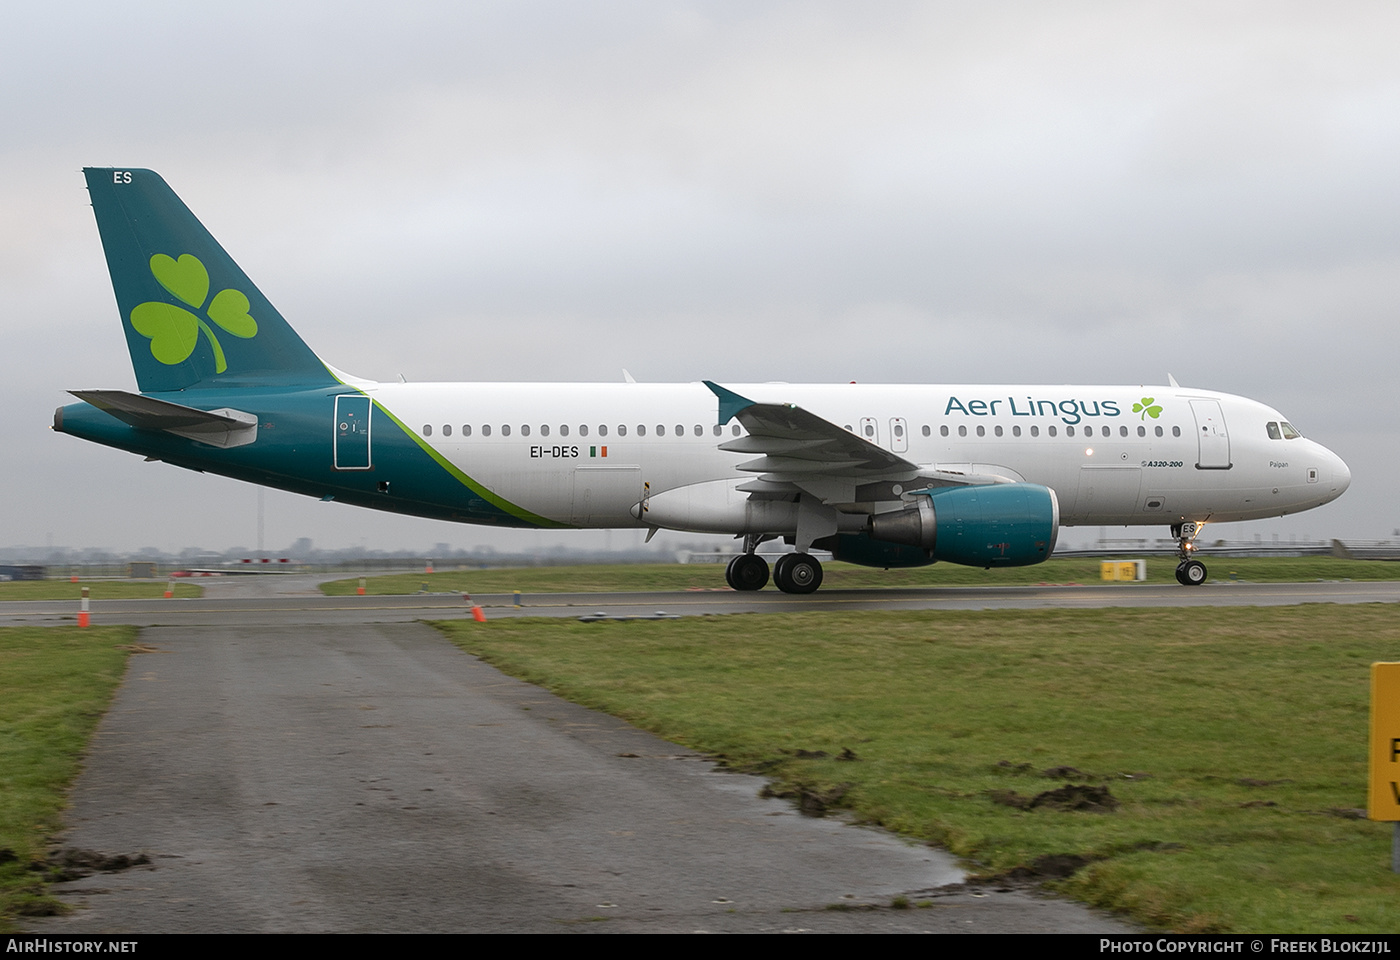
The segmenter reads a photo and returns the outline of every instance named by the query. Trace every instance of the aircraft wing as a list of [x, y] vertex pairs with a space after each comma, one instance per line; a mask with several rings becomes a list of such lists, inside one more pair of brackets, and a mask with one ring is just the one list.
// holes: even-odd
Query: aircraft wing
[[738, 418], [748, 435], [719, 444], [721, 450], [756, 454], [755, 458], [739, 463], [736, 469], [759, 476], [737, 488], [754, 496], [782, 496], [804, 490], [828, 503], [866, 499], [858, 490], [872, 484], [897, 482], [919, 487], [997, 483], [1010, 481], [1007, 477], [927, 469], [920, 466], [794, 404], [755, 402], [711, 381], [703, 382], [719, 398], [719, 423]]

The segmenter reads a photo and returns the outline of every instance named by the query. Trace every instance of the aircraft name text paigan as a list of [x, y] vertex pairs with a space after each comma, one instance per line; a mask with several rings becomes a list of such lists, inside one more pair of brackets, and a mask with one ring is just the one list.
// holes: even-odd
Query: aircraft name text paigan
[[973, 399], [965, 403], [955, 396], [950, 396], [944, 411], [945, 417], [955, 412], [970, 416], [998, 416], [998, 405], [1004, 403], [1008, 406], [1004, 412], [1014, 416], [1059, 417], [1066, 425], [1079, 424], [1084, 417], [1115, 417], [1123, 415], [1115, 400], [1084, 400], [1068, 399], [1059, 401], [1027, 397], [1020, 405], [1015, 397], [990, 400]]

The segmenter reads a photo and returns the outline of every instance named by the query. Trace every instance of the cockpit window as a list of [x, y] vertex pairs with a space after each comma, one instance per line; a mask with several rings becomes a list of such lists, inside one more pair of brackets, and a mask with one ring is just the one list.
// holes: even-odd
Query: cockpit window
[[1294, 428], [1291, 424], [1285, 421], [1280, 423], [1284, 439], [1289, 440], [1300, 438], [1302, 437], [1301, 433]]
[[1267, 430], [1269, 438], [1275, 440], [1281, 440], [1282, 438], [1278, 423], [1272, 421], [1267, 423]]

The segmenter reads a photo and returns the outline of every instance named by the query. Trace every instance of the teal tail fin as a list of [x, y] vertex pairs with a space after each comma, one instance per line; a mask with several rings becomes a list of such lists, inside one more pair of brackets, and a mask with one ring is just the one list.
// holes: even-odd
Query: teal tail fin
[[297, 385], [333, 385], [336, 379], [158, 174], [149, 170], [130, 168], [84, 168], [85, 175], [140, 391], [147, 393], [206, 387]]

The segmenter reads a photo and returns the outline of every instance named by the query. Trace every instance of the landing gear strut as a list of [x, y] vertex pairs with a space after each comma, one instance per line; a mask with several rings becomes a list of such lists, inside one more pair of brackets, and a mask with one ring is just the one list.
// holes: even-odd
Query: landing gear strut
[[775, 583], [781, 591], [793, 594], [808, 594], [817, 590], [823, 580], [823, 572], [820, 562], [806, 553], [793, 553], [784, 555], [776, 561], [773, 573]]
[[1185, 522], [1172, 527], [1172, 534], [1178, 538], [1180, 561], [1175, 572], [1178, 582], [1186, 586], [1195, 586], [1203, 584], [1207, 580], [1208, 573], [1205, 564], [1192, 556], [1195, 549], [1194, 541], [1204, 525], [1193, 522]]
[[733, 558], [728, 564], [725, 574], [726, 581], [732, 589], [742, 591], [756, 591], [766, 585], [769, 579], [769, 570], [767, 562], [754, 553], [763, 539], [754, 535], [745, 535], [744, 540], [744, 548], [745, 552]]

